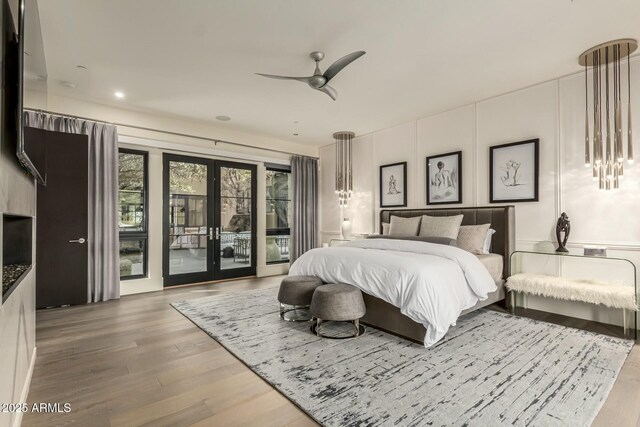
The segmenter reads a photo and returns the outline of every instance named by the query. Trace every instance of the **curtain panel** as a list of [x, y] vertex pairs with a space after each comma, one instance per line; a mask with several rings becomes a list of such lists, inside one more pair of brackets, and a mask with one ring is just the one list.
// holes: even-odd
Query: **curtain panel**
[[120, 298], [118, 212], [118, 139], [116, 126], [63, 116], [59, 116], [37, 112], [27, 111], [24, 115], [24, 125], [46, 130], [87, 135], [89, 145], [88, 174], [89, 191], [88, 222], [88, 299], [89, 303]]
[[307, 251], [317, 246], [318, 217], [318, 160], [313, 158], [302, 156], [292, 156], [291, 161], [291, 168], [293, 191], [292, 201], [293, 205], [293, 218], [291, 242], [291, 249], [290, 262], [292, 263], [301, 255]]

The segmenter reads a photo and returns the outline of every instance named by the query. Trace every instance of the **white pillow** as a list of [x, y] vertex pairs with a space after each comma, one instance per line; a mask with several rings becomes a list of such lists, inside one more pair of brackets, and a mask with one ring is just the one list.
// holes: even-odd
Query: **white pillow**
[[389, 235], [400, 236], [417, 236], [420, 228], [421, 217], [413, 217], [407, 218], [395, 216], [391, 216], [389, 231]]
[[464, 215], [460, 215], [452, 216], [431, 216], [423, 215], [419, 235], [425, 237], [434, 237], [445, 238], [453, 240], [457, 240], [462, 220]]
[[382, 235], [389, 235], [390, 227], [390, 223], [382, 222]]
[[483, 247], [483, 249], [482, 253], [485, 254], [490, 254], [490, 251], [492, 242], [492, 238], [493, 234], [495, 234], [496, 230], [490, 228], [487, 232]]

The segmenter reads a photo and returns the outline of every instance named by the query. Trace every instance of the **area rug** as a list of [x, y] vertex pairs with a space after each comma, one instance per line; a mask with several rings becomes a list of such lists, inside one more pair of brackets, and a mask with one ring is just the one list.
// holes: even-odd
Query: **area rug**
[[441, 425], [475, 426], [512, 425], [547, 426], [586, 426], [591, 424], [605, 400], [634, 343], [630, 341], [481, 309], [460, 318], [457, 325], [451, 328], [443, 343], [429, 349], [369, 327], [364, 335], [354, 339], [332, 340], [319, 338], [309, 332], [309, 323], [282, 322], [278, 317], [277, 290], [272, 288], [175, 302], [173, 306], [319, 423], [326, 426]]

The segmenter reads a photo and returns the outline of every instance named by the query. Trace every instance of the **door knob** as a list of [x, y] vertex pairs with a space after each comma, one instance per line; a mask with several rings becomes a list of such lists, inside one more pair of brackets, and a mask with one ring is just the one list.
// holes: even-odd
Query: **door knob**
[[69, 243], [76, 243], [83, 244], [87, 241], [86, 240], [85, 238], [78, 238], [80, 239], [69, 240]]

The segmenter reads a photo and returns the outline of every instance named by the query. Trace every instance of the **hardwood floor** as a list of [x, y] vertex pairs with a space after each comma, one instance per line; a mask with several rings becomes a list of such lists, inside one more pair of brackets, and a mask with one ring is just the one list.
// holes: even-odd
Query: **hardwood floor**
[[[117, 301], [37, 312], [37, 360], [28, 399], [30, 405], [35, 402], [71, 403], [71, 413], [27, 413], [23, 421], [23, 426], [54, 426], [71, 425], [99, 427], [104, 426], [248, 426], [316, 426], [315, 422], [168, 304], [173, 301], [278, 285], [282, 277], [247, 279], [236, 281], [170, 289], [165, 291], [124, 297]], [[637, 344], [627, 360], [608, 399], [595, 422], [595, 426], [640, 426], [640, 350]], [[615, 334], [619, 328], [528, 310], [524, 315], [561, 324]]]
[[23, 426], [77, 425], [82, 426], [214, 426], [218, 425], [293, 426], [317, 425], [309, 417], [168, 304], [173, 301], [278, 285], [282, 277], [258, 279], [249, 279], [189, 287], [175, 288], [164, 291], [124, 297], [118, 301], [42, 311], [37, 312], [37, 357], [28, 402], [70, 402], [72, 412], [52, 414], [34, 413], [25, 414]]

